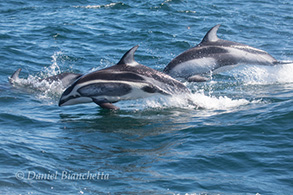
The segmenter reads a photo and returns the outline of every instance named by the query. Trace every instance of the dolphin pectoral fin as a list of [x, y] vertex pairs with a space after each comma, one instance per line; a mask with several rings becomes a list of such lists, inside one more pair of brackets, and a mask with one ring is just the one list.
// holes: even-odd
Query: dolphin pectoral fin
[[112, 110], [119, 110], [120, 108], [115, 106], [106, 100], [98, 100], [93, 98], [93, 102], [94, 102], [102, 108]]
[[112, 104], [108, 102], [100, 102], [102, 103], [97, 103], [99, 106], [105, 109], [114, 110], [119, 110], [120, 108], [115, 106]]
[[19, 79], [19, 74], [22, 69], [20, 68], [18, 69], [13, 73], [9, 79], [9, 82], [12, 86], [14, 82]]
[[205, 82], [211, 80], [209, 78], [198, 75], [194, 75], [192, 76], [187, 78], [187, 81], [190, 82]]
[[162, 89], [159, 88], [152, 85], [148, 85], [150, 86], [145, 86], [141, 89], [145, 92], [150, 93], [159, 93], [163, 95], [171, 95], [171, 94]]

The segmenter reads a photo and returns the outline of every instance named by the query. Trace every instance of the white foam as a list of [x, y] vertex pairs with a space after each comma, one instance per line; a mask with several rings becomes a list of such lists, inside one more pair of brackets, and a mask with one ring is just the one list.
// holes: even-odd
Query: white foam
[[241, 106], [246, 105], [252, 103], [257, 103], [254, 101], [249, 101], [245, 99], [233, 99], [226, 96], [222, 96], [216, 97], [218, 96], [207, 95], [202, 91], [203, 92], [198, 92], [188, 95], [176, 95], [168, 97], [155, 97], [149, 98], [144, 100], [144, 103], [145, 107], [150, 108], [173, 108], [171, 107], [190, 109], [197, 109], [199, 108], [217, 110], [223, 110]]
[[226, 96], [220, 96], [218, 97], [210, 95], [206, 95], [202, 93], [196, 93], [191, 96], [194, 103], [198, 105], [203, 108], [207, 109], [220, 110], [224, 109], [224, 110], [249, 104], [251, 102], [245, 99], [233, 99]]
[[28, 78], [24, 79], [18, 79], [14, 84], [15, 86], [31, 92], [34, 93], [36, 93], [38, 98], [41, 99], [50, 99], [59, 97], [61, 95], [65, 88], [63, 86], [61, 81], [57, 81], [49, 82], [45, 80], [40, 81], [40, 77], [36, 76], [29, 75]]
[[43, 71], [40, 72], [36, 75], [30, 75], [26, 78], [20, 78], [14, 81], [14, 85], [17, 87], [37, 93], [37, 97], [40, 99], [51, 99], [57, 97], [61, 95], [65, 88], [63, 86], [61, 81], [54, 81], [48, 82], [50, 81], [42, 80], [44, 79], [51, 76], [56, 75], [61, 73], [60, 67], [58, 65], [57, 61], [58, 57], [63, 54], [61, 52], [57, 52], [53, 54], [52, 59], [52, 63], [49, 67], [45, 67]]
[[223, 74], [226, 74], [231, 75], [239, 81], [244, 83], [245, 84], [266, 84], [287, 83], [293, 83], [293, 63], [289, 63], [289, 64], [270, 66], [247, 66], [249, 65], [240, 66], [233, 70], [226, 73]]

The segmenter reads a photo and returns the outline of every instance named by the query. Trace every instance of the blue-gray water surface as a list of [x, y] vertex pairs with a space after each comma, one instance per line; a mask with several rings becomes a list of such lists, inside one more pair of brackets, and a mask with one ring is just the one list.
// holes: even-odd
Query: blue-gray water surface
[[[266, 51], [280, 61], [293, 61], [293, 2], [289, 0], [264, 1], [260, 0], [236, 1], [222, 0], [198, 1], [178, 0], [132, 1], [52, 0], [0, 1], [0, 110], [0, 194], [292, 194], [293, 187], [293, 64], [274, 66], [241, 65], [231, 70], [211, 76], [211, 81], [204, 83], [184, 83], [192, 92], [192, 99], [201, 109], [190, 106], [179, 96], [170, 98], [158, 97], [119, 102], [114, 104], [122, 108], [118, 111], [105, 111], [93, 103], [58, 108], [58, 101], [64, 89], [59, 83], [40, 82], [39, 79], [63, 72], [85, 73], [111, 66], [117, 63], [126, 51], [136, 45], [140, 46], [134, 58], [140, 63], [161, 71], [175, 56], [199, 43], [207, 31], [216, 24], [222, 24], [217, 35], [221, 38], [246, 44]], [[21, 79], [13, 86], [9, 85], [8, 78], [17, 68], [22, 68]]]

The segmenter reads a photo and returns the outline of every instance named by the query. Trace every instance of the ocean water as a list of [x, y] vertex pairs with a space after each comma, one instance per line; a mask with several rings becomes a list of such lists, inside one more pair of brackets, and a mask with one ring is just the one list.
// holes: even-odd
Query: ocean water
[[[184, 83], [192, 92], [191, 98], [201, 109], [190, 106], [182, 96], [167, 98], [160, 97], [120, 102], [116, 104], [122, 109], [114, 112], [104, 110], [92, 103], [58, 108], [58, 100], [64, 89], [58, 82], [50, 84], [38, 80], [59, 73], [69, 71], [79, 73], [86, 73], [116, 64], [127, 50], [136, 45], [140, 45], [135, 57], [138, 62], [161, 71], [175, 56], [199, 43], [207, 31], [216, 24], [222, 24], [218, 33], [219, 38], [247, 44], [266, 51], [280, 61], [293, 61], [293, 1], [265, 1], [261, 0], [235, 1], [221, 0], [199, 1], [178, 0], [154, 1], [104, 1], [82, 0], [68, 1], [30, 0], [26, 1], [11, 0], [0, 2], [0, 108], [0, 194], [293, 194], [293, 64], [269, 67], [244, 64], [226, 72], [211, 76], [211, 81], [204, 83]], [[22, 68], [21, 79], [13, 86], [9, 85], [8, 78], [17, 68]]]

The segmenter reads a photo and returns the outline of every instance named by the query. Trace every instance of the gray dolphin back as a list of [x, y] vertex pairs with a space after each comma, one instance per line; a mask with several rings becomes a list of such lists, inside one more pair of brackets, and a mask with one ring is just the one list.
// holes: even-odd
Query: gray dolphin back
[[163, 73], [138, 63], [134, 59], [134, 54], [138, 47], [137, 45], [124, 54], [120, 61], [116, 65], [84, 75], [79, 78], [69, 87], [63, 93], [59, 101], [59, 106], [63, 106], [76, 104], [93, 102], [99, 105], [100, 107], [110, 109], [117, 109], [117, 107], [111, 104], [121, 100], [128, 100], [149, 97], [158, 94], [165, 95], [182, 94], [183, 92], [190, 93], [190, 92], [182, 83]]
[[[176, 57], [165, 67], [164, 72], [172, 76], [185, 78], [189, 80], [190, 77], [197, 78], [197, 75], [201, 75], [220, 68], [226, 66], [230, 66], [242, 64], [251, 65], [273, 65], [278, 64], [276, 59], [269, 54], [265, 51], [243, 44], [226, 40], [218, 39], [217, 32], [220, 26], [219, 24], [209, 30], [204, 37], [200, 43], [196, 46], [185, 51]], [[201, 81], [205, 79], [199, 79]]]
[[[61, 81], [62, 84], [65, 88], [72, 84], [75, 81], [80, 77], [82, 76], [81, 74], [65, 72], [66, 73], [63, 73], [52, 76], [42, 79], [41, 79], [38, 81], [43, 81], [44, 80], [50, 83], [54, 82], [55, 81]], [[9, 81], [12, 86], [19, 78], [19, 75], [22, 69], [20, 68], [19, 68], [9, 77]]]

